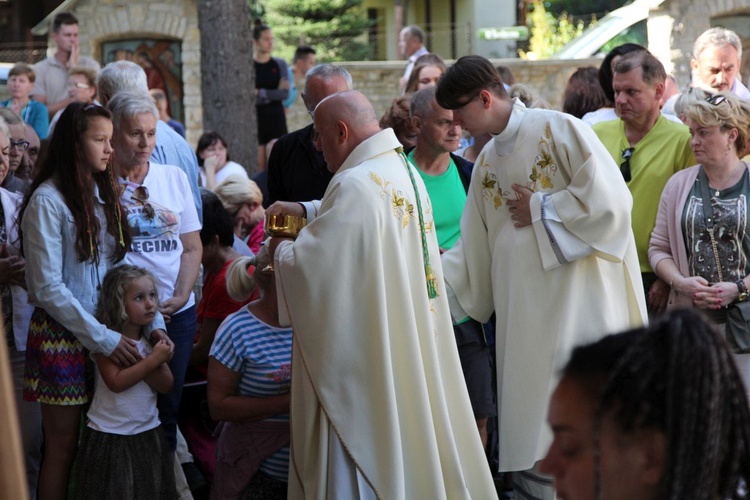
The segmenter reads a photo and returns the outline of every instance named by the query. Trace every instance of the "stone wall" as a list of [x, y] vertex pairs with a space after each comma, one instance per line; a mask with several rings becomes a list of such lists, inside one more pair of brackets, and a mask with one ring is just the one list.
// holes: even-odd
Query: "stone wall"
[[[194, 0], [166, 0], [123, 4], [121, 0], [81, 0], [75, 3], [74, 11], [81, 21], [80, 40], [84, 52], [101, 61], [101, 43], [113, 40], [143, 37], [169, 38], [181, 41], [185, 121], [188, 142], [194, 146], [203, 131], [200, 62], [200, 33], [198, 29], [196, 4]], [[553, 108], [557, 107], [567, 79], [577, 67], [590, 64], [598, 66], [600, 61], [596, 59], [580, 61], [526, 61], [518, 59], [496, 59], [494, 63], [509, 66], [518, 82], [527, 84], [551, 104]], [[366, 94], [373, 103], [378, 116], [382, 115], [394, 97], [398, 96], [398, 83], [405, 65], [405, 61], [375, 61], [371, 62], [347, 62], [340, 64], [352, 73], [355, 88]], [[290, 132], [302, 127], [311, 121], [299, 96], [287, 115]], [[301, 92], [304, 82], [300, 80], [297, 84]]]
[[[558, 109], [567, 80], [578, 67], [591, 65], [598, 67], [601, 59], [575, 60], [556, 60], [528, 61], [517, 59], [495, 59], [492, 63], [510, 67], [516, 81], [527, 85], [537, 92], [544, 99], [550, 103], [553, 109]], [[376, 61], [374, 62], [345, 62], [339, 64], [352, 74], [355, 89], [362, 91], [372, 102], [377, 114], [381, 116], [392, 100], [398, 95], [398, 82], [403, 73], [404, 61]], [[310, 123], [310, 119], [299, 97], [287, 114], [289, 130], [295, 130]], [[301, 92], [304, 82], [300, 80], [297, 84]]]

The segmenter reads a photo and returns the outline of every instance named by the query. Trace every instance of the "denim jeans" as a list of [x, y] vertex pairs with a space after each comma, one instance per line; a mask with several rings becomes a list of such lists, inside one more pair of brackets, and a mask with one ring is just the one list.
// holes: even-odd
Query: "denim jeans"
[[174, 354], [169, 364], [174, 380], [173, 388], [168, 394], [158, 394], [158, 402], [159, 416], [166, 436], [171, 449], [176, 450], [176, 432], [178, 413], [185, 377], [192, 349], [194, 336], [196, 331], [196, 306], [191, 307], [171, 317], [171, 321], [166, 324], [168, 335], [175, 345]]

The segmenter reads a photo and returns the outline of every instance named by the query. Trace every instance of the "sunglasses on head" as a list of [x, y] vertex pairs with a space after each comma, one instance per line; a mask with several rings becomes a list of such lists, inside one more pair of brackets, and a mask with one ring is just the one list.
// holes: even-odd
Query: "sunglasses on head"
[[630, 147], [623, 150], [621, 154], [623, 161], [620, 165], [620, 170], [624, 178], [625, 182], [630, 182], [632, 177], [631, 175], [630, 160], [633, 154], [635, 147]]
[[726, 96], [720, 95], [711, 95], [705, 99], [706, 102], [712, 105], [716, 106], [727, 100]]

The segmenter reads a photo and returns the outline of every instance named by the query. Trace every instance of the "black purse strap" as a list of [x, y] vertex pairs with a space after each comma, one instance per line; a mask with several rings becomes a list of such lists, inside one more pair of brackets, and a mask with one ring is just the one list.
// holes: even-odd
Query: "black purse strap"
[[709, 235], [719, 278], [720, 282], [724, 281], [718, 254], [717, 244], [714, 233], [713, 209], [712, 209], [710, 192], [708, 179], [702, 165], [701, 167], [698, 176], [703, 206], [704, 221]]
[[711, 205], [711, 199], [708, 178], [702, 166], [701, 165], [698, 178], [703, 205], [703, 210], [704, 220], [707, 228], [712, 231], [714, 226], [713, 221], [713, 211]]

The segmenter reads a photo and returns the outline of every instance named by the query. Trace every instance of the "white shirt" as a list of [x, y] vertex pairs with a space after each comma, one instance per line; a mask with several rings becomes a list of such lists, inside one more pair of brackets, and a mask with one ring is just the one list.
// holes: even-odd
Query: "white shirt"
[[[244, 167], [237, 163], [232, 161], [229, 161], [219, 170], [215, 172], [216, 185], [218, 186], [222, 182], [228, 177], [232, 175], [240, 175], [245, 178], [249, 178], [247, 172]], [[199, 173], [201, 186], [205, 187], [206, 185], [205, 169], [201, 166], [199, 169]]]
[[[157, 396], [155, 391], [143, 380], [126, 390], [119, 393], [112, 392], [105, 383], [97, 367], [95, 371], [95, 390], [93, 400], [87, 415], [88, 419], [88, 427], [101, 432], [123, 435], [135, 435], [153, 429], [159, 425], [158, 412], [156, 405]], [[150, 354], [152, 349], [144, 337], [137, 341], [138, 351], [144, 358]]]
[[[133, 236], [133, 241], [128, 256], [132, 264], [147, 269], [155, 276], [161, 302], [173, 297], [176, 280], [179, 273], [183, 248], [180, 235], [201, 229], [187, 176], [181, 169], [172, 165], [162, 165], [150, 162], [149, 170], [142, 184], [148, 189], [149, 199], [142, 203], [133, 198], [133, 191], [138, 185], [121, 181], [125, 186], [121, 199], [123, 207], [127, 212], [127, 217]], [[193, 292], [183, 308], [179, 312], [195, 304]], [[150, 219], [146, 204], [153, 208], [154, 216]]]
[[419, 49], [408, 58], [408, 63], [404, 73], [403, 78], [405, 82], [408, 80], [413, 69], [415, 63], [417, 59], [423, 55], [429, 54], [429, 51], [423, 46]]

